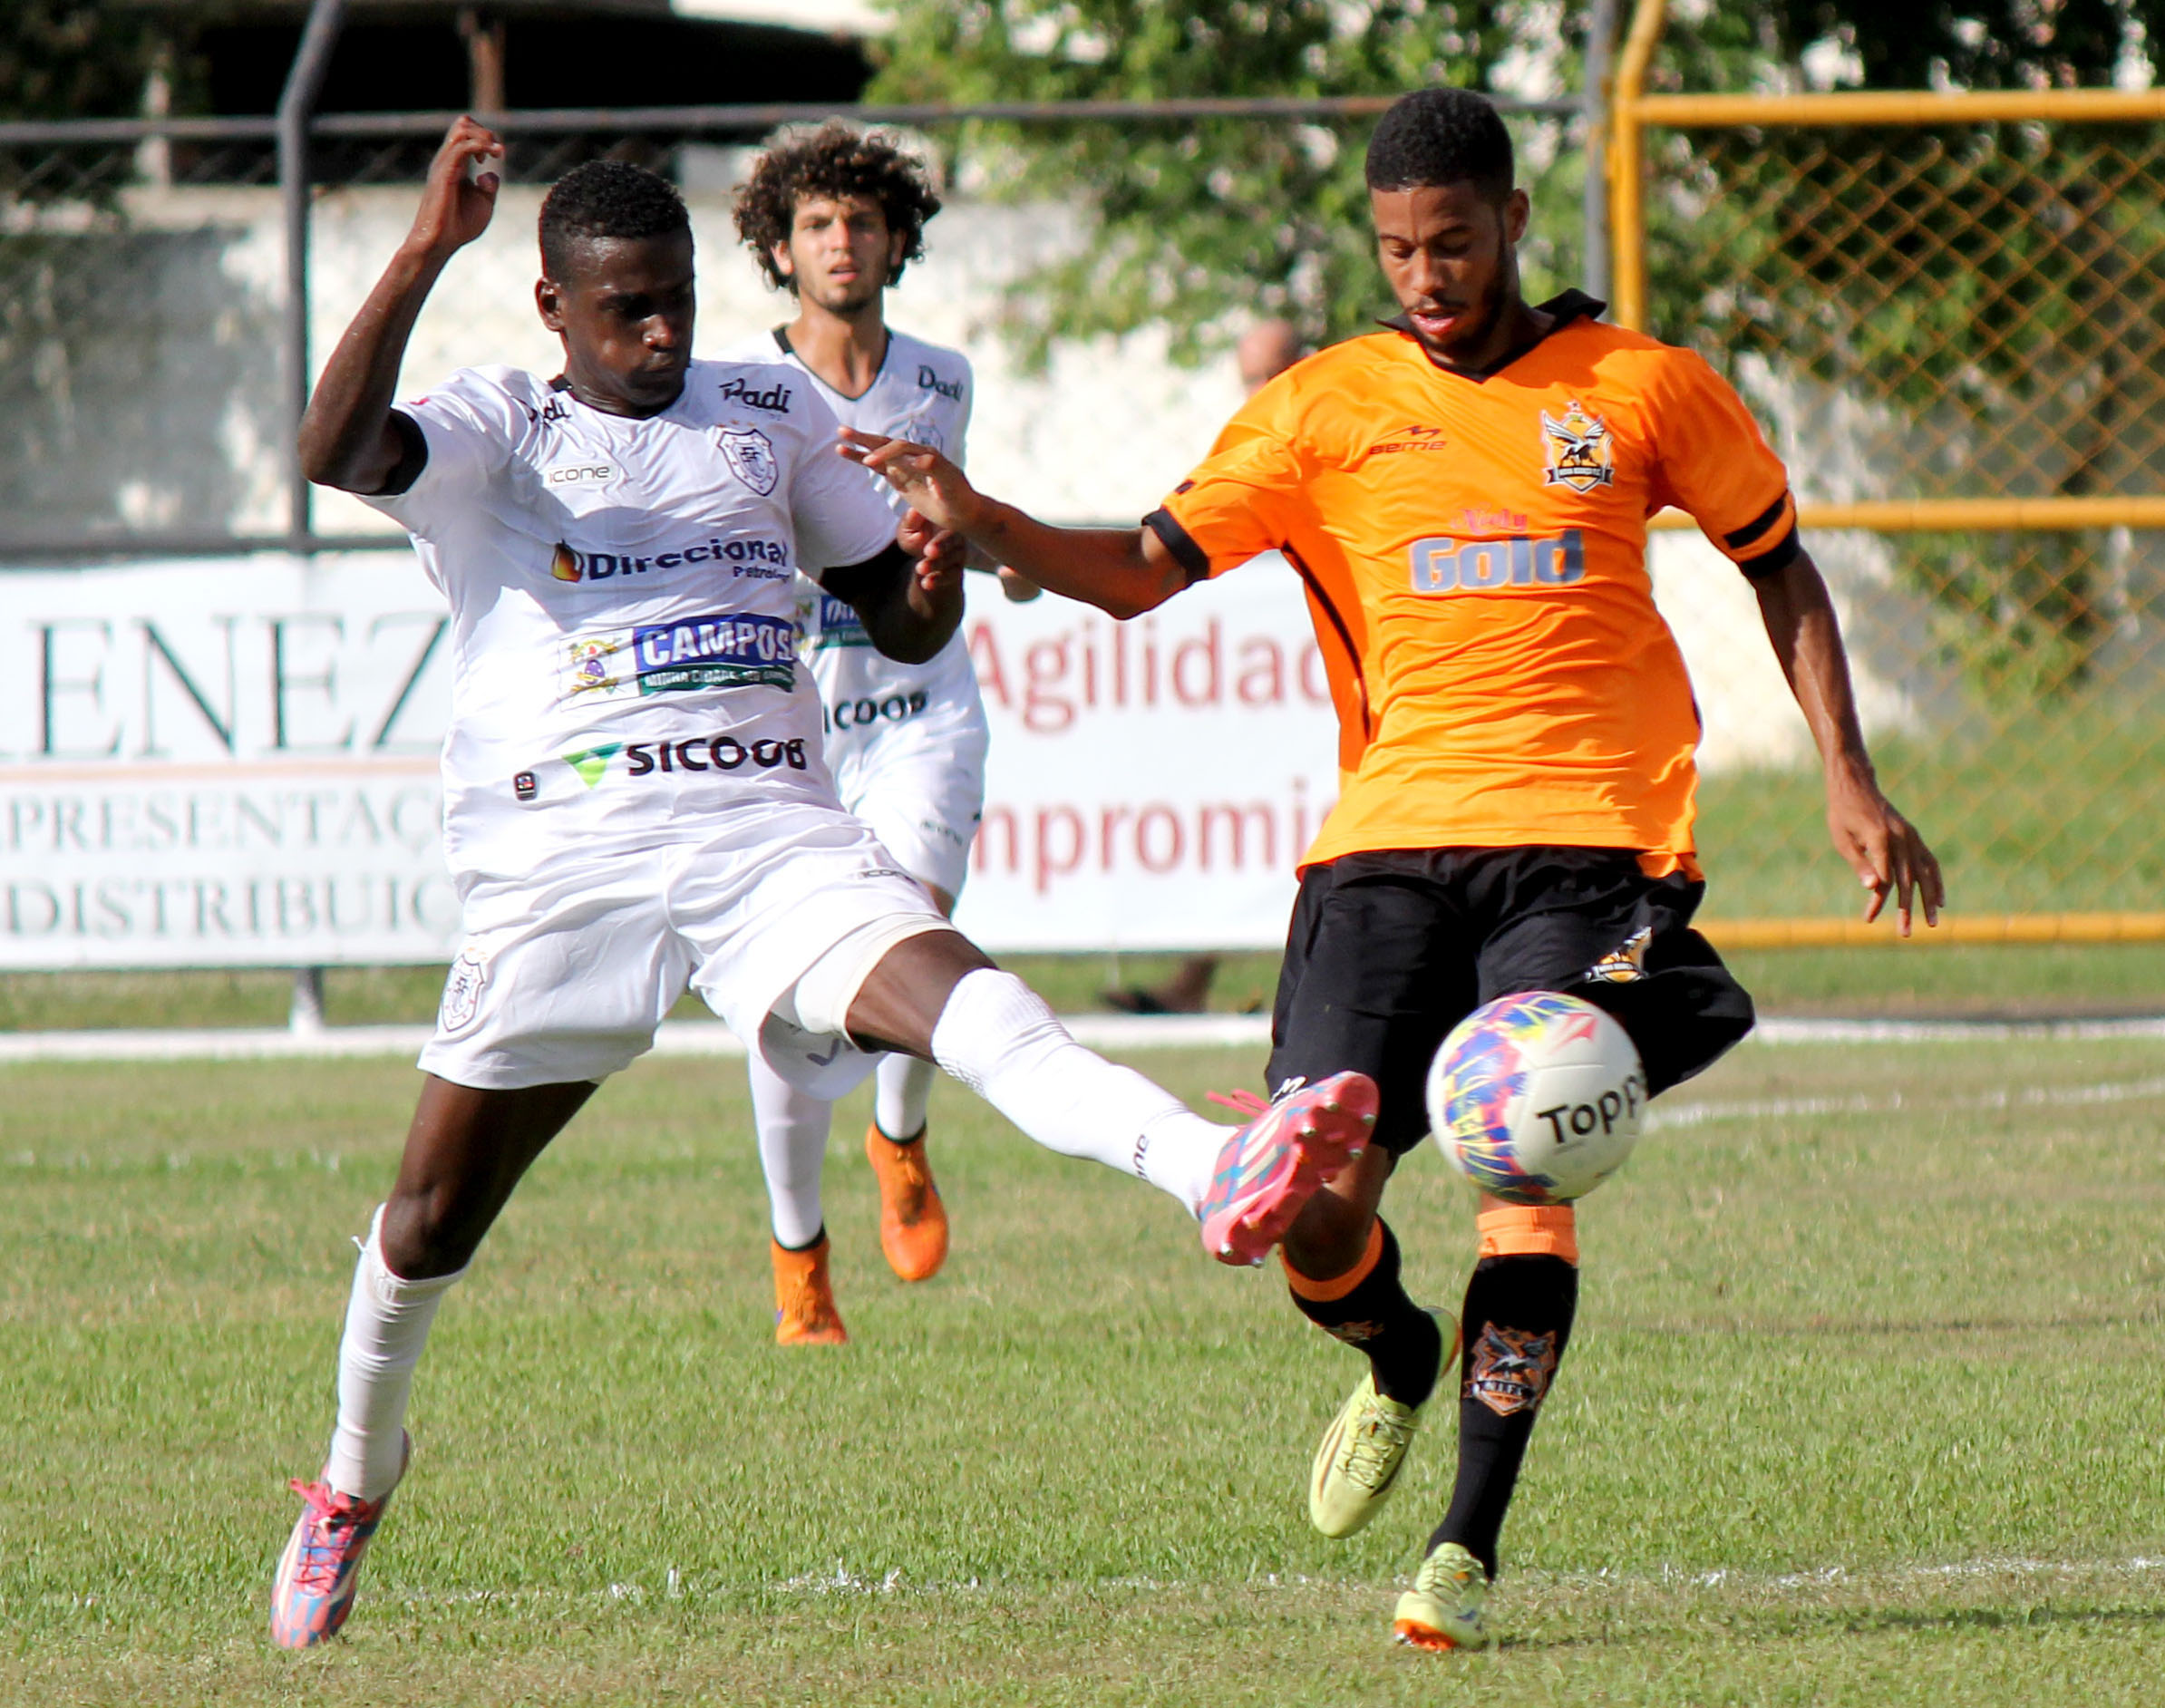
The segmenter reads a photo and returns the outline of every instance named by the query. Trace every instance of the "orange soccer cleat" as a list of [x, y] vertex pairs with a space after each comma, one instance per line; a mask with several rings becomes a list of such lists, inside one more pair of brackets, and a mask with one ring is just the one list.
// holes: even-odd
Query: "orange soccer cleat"
[[947, 1217], [925, 1153], [925, 1133], [904, 1144], [888, 1138], [875, 1122], [867, 1129], [865, 1150], [879, 1183], [881, 1205], [880, 1237], [883, 1252], [898, 1277], [909, 1282], [927, 1280], [941, 1268], [950, 1246]]
[[770, 1241], [776, 1290], [775, 1340], [781, 1345], [847, 1344], [848, 1337], [835, 1302], [828, 1267], [830, 1242], [823, 1233], [815, 1245], [796, 1251]]

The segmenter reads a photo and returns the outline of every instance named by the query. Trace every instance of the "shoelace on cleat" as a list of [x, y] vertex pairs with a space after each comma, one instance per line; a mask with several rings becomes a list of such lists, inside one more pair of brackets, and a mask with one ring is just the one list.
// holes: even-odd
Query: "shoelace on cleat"
[[1372, 1490], [1382, 1489], [1387, 1480], [1388, 1469], [1409, 1444], [1417, 1426], [1389, 1416], [1379, 1410], [1372, 1410], [1360, 1419], [1349, 1432], [1341, 1457], [1342, 1473], [1347, 1480]]
[[308, 1594], [323, 1593], [334, 1587], [356, 1539], [365, 1540], [366, 1528], [373, 1516], [369, 1503], [345, 1501], [325, 1483], [306, 1484], [295, 1478], [288, 1486], [305, 1500], [307, 1509], [294, 1575], [294, 1587]]

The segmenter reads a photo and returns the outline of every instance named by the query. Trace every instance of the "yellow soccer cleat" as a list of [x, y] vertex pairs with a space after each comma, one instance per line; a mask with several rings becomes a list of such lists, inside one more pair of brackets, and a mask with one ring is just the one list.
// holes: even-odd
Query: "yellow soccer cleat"
[[1486, 1649], [1494, 1640], [1484, 1620], [1483, 1607], [1490, 1583], [1481, 1564], [1461, 1544], [1445, 1542], [1428, 1555], [1416, 1577], [1414, 1587], [1401, 1596], [1394, 1614], [1393, 1636], [1401, 1644], [1432, 1651]]
[[883, 1252], [896, 1275], [907, 1283], [929, 1279], [942, 1266], [949, 1247], [948, 1218], [926, 1154], [926, 1134], [922, 1131], [913, 1140], [900, 1143], [886, 1136], [875, 1122], [868, 1128], [864, 1147], [878, 1180], [881, 1205], [880, 1237]]
[[775, 1341], [782, 1345], [847, 1344], [848, 1338], [834, 1298], [828, 1266], [830, 1245], [824, 1234], [813, 1247], [795, 1251], [771, 1241], [776, 1295]]
[[[1421, 1408], [1408, 1406], [1378, 1392], [1372, 1372], [1364, 1378], [1325, 1433], [1312, 1465], [1308, 1508], [1313, 1526], [1325, 1536], [1341, 1539], [1359, 1532], [1382, 1509], [1393, 1488], [1420, 1422]], [[1444, 1338], [1437, 1381], [1453, 1366], [1457, 1357], [1457, 1324], [1432, 1312]]]

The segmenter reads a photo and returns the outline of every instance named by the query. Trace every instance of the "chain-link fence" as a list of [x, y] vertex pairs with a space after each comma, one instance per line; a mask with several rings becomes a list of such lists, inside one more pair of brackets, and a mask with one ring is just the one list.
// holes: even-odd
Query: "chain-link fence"
[[[1788, 460], [1811, 540], [1843, 603], [1885, 781], [1947, 858], [1953, 897], [1970, 914], [2165, 911], [2165, 102], [2150, 117], [2083, 119], [2044, 95], [2031, 109], [1966, 122], [1941, 98], [1919, 94], [1889, 123], [1891, 97], [1640, 102], [1648, 130], [1644, 252], [1648, 329], [1700, 349], [1750, 395]], [[1715, 774], [1706, 788], [1703, 848], [1722, 876], [1721, 911], [1771, 916], [1835, 914], [1851, 903], [1847, 878], [1825, 859], [1809, 772], [1760, 764]]]
[[[290, 406], [281, 319], [287, 292], [275, 125], [269, 120], [0, 127], [0, 554], [21, 561], [90, 545], [214, 545], [286, 534]], [[1319, 329], [1326, 317], [1299, 300], [1323, 268], [1373, 270], [1358, 196], [1360, 159], [1380, 100], [1160, 102], [859, 111], [916, 142], [941, 177], [947, 204], [893, 304], [898, 325], [969, 351], [980, 373], [976, 451], [989, 485], [1057, 519], [1094, 520], [1142, 514], [1201, 453], [1240, 397], [1230, 360], [1154, 324], [1117, 338], [1091, 326], [1046, 337], [1052, 272], [1087, 250], [1094, 228], [1083, 198], [1048, 192], [1048, 162], [1119, 199], [1122, 174], [1192, 173], [1199, 231], [1247, 239], [1286, 278], [1284, 305]], [[416, 390], [457, 365], [494, 360], [549, 368], [561, 357], [534, 314], [535, 218], [547, 184], [580, 160], [609, 156], [663, 170], [685, 193], [700, 249], [702, 354], [788, 317], [735, 238], [733, 189], [776, 119], [815, 116], [772, 110], [700, 109], [502, 114], [509, 160], [496, 222], [440, 282], [412, 342], [403, 384]], [[316, 122], [310, 162], [308, 346], [319, 364], [404, 231], [443, 121], [423, 115], [330, 115]], [[1528, 258], [1536, 288], [1577, 283], [1580, 272], [1583, 119], [1575, 102], [1529, 103], [1510, 114], [1541, 214]], [[311, 527], [336, 540], [389, 533], [379, 517], [336, 494], [316, 494]], [[1087, 467], [1071, 455], [1077, 422], [1124, 425]], [[1224, 331], [1238, 332], [1243, 311], [1228, 299]], [[1374, 311], [1390, 306], [1376, 275]]]

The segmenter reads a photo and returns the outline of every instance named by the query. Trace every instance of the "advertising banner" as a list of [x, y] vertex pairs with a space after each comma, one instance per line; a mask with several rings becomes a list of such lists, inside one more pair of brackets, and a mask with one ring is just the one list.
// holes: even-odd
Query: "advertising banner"
[[[401, 964], [448, 961], [458, 943], [458, 907], [440, 854], [437, 757], [451, 699], [445, 608], [409, 553], [386, 550], [305, 560], [272, 558], [6, 574], [0, 584], [0, 966], [8, 969]], [[987, 807], [959, 922], [992, 950], [1271, 946], [1281, 941], [1293, 892], [1292, 868], [1335, 793], [1334, 720], [1296, 577], [1267, 558], [1127, 626], [1054, 597], [1012, 606], [986, 577], [971, 576], [967, 631], [993, 728]]]

